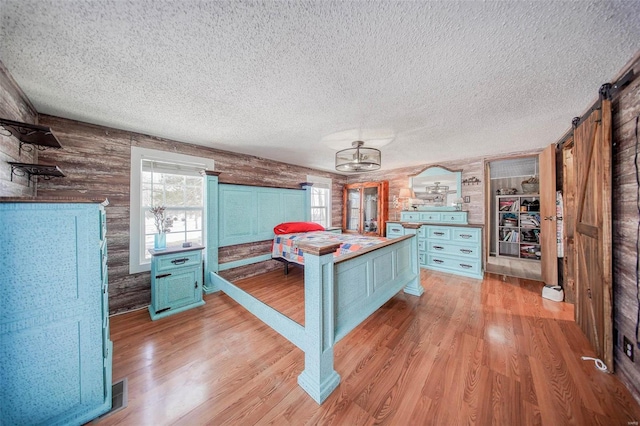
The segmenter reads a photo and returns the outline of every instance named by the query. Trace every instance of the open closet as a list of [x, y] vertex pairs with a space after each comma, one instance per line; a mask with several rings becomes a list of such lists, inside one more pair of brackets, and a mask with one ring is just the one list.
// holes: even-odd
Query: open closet
[[540, 203], [539, 164], [537, 155], [504, 159], [487, 162], [489, 181], [488, 203], [490, 210], [488, 226], [489, 232], [489, 256], [487, 260], [487, 271], [506, 275], [541, 280], [541, 226]]

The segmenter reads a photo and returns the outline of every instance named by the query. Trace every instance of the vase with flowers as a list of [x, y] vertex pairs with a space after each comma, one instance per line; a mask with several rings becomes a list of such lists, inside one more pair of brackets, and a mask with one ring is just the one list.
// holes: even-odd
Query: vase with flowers
[[154, 215], [154, 220], [158, 233], [154, 235], [154, 250], [162, 250], [166, 249], [166, 235], [170, 230], [173, 224], [173, 220], [171, 217], [167, 217], [166, 212], [166, 207], [164, 206], [151, 207], [150, 212]]

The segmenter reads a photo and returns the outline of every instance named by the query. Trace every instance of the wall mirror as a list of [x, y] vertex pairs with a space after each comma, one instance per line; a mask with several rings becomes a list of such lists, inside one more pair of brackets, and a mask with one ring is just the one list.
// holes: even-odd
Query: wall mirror
[[410, 178], [410, 185], [416, 196], [410, 200], [409, 205], [411, 210], [456, 210], [456, 202], [461, 196], [461, 170], [452, 170], [439, 166], [433, 166], [427, 168], [417, 175]]

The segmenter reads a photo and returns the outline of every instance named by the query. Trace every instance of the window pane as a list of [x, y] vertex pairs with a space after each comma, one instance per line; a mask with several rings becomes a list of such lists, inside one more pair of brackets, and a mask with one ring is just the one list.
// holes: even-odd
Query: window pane
[[166, 238], [167, 246], [179, 246], [185, 241], [184, 234], [185, 233], [175, 233], [171, 232], [166, 234]]
[[150, 207], [162, 205], [168, 207], [165, 211], [165, 217], [170, 218], [172, 222], [166, 240], [168, 246], [178, 246], [187, 241], [202, 244], [203, 199], [203, 178], [198, 176], [185, 176], [173, 173], [156, 173], [148, 172], [147, 182], [142, 184], [142, 206], [144, 210], [145, 224], [144, 222], [145, 259], [151, 258], [146, 251], [153, 247], [154, 241], [153, 234], [158, 232], [153, 214], [149, 211]]
[[198, 231], [196, 232], [187, 232], [187, 241], [198, 244], [203, 244], [202, 237], [202, 232]]
[[146, 235], [144, 240], [145, 244], [145, 248], [144, 253], [145, 253], [144, 258], [148, 260], [151, 259], [151, 255], [148, 250], [153, 249], [154, 245], [154, 239], [153, 235]]
[[187, 211], [186, 214], [186, 230], [190, 231], [197, 230], [202, 230], [202, 211]]
[[200, 177], [196, 177], [188, 176], [187, 175], [185, 184], [188, 186], [199, 187], [202, 185], [202, 178]]

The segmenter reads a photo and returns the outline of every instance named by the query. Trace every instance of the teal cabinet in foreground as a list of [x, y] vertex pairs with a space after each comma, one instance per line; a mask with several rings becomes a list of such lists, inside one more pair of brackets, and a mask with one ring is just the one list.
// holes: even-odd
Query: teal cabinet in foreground
[[202, 282], [203, 278], [202, 257], [203, 246], [195, 245], [188, 247], [169, 247], [163, 250], [149, 250], [152, 255], [151, 270], [151, 303], [149, 307], [150, 316], [152, 320], [161, 318], [199, 306], [204, 305]]
[[94, 202], [18, 202], [14, 199], [0, 200], [0, 372], [0, 425], [82, 425], [111, 409], [112, 378], [112, 344], [109, 337], [106, 224], [104, 206]]

